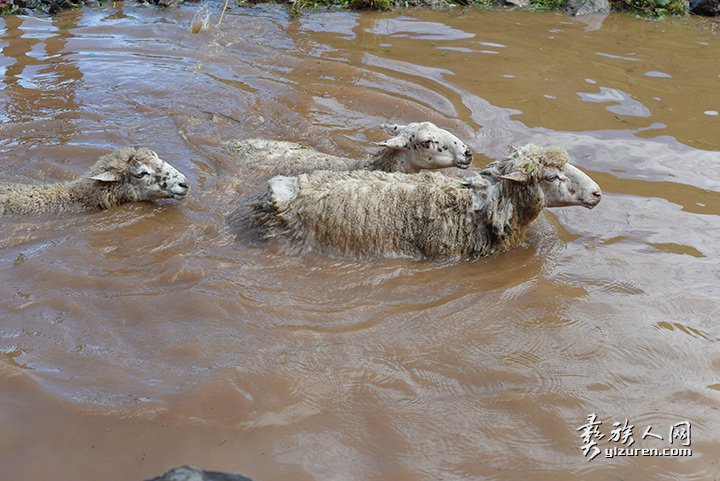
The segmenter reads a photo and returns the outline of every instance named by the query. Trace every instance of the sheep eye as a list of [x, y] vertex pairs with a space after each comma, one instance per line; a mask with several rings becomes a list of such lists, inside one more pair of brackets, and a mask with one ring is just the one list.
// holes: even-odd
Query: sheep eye
[[555, 175], [549, 175], [545, 177], [545, 180], [549, 182], [554, 182], [554, 181], [559, 179], [559, 176]]
[[425, 148], [430, 148], [433, 142], [432, 140], [427, 140], [422, 142], [421, 141], [420, 145]]
[[135, 177], [139, 179], [140, 179], [150, 174], [149, 173], [144, 171], [136, 174], [135, 173]]

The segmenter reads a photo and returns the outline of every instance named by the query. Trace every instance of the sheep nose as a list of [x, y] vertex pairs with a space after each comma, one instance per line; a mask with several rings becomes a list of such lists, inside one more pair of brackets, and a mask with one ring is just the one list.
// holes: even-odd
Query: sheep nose
[[472, 161], [472, 156], [473, 158], [472, 152], [468, 149], [466, 149], [464, 153], [465, 158], [470, 161]]
[[602, 194], [601, 190], [597, 189], [598, 190], [593, 190], [590, 195], [589, 203], [592, 207], [591, 208], [599, 204], [601, 200], [602, 196]]
[[172, 197], [176, 199], [180, 199], [185, 197], [189, 191], [189, 186], [186, 180], [185, 182], [178, 182], [173, 185], [170, 190]]

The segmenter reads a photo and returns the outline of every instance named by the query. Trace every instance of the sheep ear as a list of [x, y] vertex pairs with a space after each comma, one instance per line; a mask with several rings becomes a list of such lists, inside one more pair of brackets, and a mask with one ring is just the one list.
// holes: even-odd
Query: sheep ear
[[400, 150], [409, 150], [408, 139], [405, 135], [400, 135], [381, 142], [376, 143], [375, 145], [388, 148]]
[[121, 180], [120, 175], [116, 173], [108, 171], [106, 171], [89, 177], [89, 179], [101, 181], [106, 182], [113, 182]]
[[519, 171], [514, 171], [509, 174], [505, 175], [499, 175], [498, 178], [512, 181], [524, 184], [528, 183], [530, 177], [526, 173]]

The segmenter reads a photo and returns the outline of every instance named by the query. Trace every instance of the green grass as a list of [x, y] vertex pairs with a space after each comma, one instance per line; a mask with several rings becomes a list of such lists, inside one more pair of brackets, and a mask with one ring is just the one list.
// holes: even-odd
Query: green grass
[[56, 13], [64, 9], [72, 8], [76, 8], [82, 5], [83, 0], [0, 0], [0, 15], [20, 15], [27, 14], [32, 11], [48, 13]]
[[[235, 4], [241, 6], [269, 1], [276, 1], [289, 4], [291, 14], [297, 15], [304, 11], [332, 7], [353, 10], [364, 10], [387, 11], [397, 7], [408, 7], [408, 0], [235, 0]], [[642, 16], [657, 19], [662, 19], [669, 15], [686, 15], [688, 12], [682, 0], [610, 0], [613, 11], [630, 11]], [[52, 14], [64, 9], [80, 7], [85, 0], [0, 0], [0, 15], [26, 14], [33, 11], [37, 11]], [[535, 10], [558, 10], [563, 8], [568, 0], [530, 0], [531, 8]], [[446, 0], [452, 6], [468, 6], [476, 8], [487, 9], [494, 7], [494, 0]]]
[[[402, 0], [295, 0], [291, 5], [291, 10], [294, 14], [298, 14], [305, 10], [309, 10], [331, 6], [335, 6], [346, 9], [361, 10], [376, 10], [385, 11], [390, 10], [395, 7], [400, 7], [407, 6], [407, 2]], [[532, 9], [537, 10], [555, 10], [560, 9], [566, 4], [568, 0], [530, 0]], [[447, 0], [450, 6], [471, 6], [477, 8], [488, 9], [494, 7], [494, 0]]]
[[686, 15], [689, 13], [681, 0], [611, 0], [613, 10], [623, 10], [630, 11], [642, 16], [652, 18], [663, 19], [669, 15]]
[[21, 8], [17, 5], [11, 0], [0, 0], [0, 15], [7, 15], [22, 14]]
[[564, 7], [568, 0], [530, 0], [531, 5], [534, 9], [539, 10], [558, 10]]
[[393, 9], [394, 5], [393, 0], [295, 0], [291, 5], [290, 12], [296, 15], [306, 10], [310, 10], [324, 7], [335, 6], [345, 9], [358, 10], [368, 10], [387, 11]]
[[[469, 5], [482, 8], [491, 8], [495, 5], [494, 4], [493, 0], [470, 0]], [[456, 2], [462, 5], [468, 5], [468, 3], [464, 3]]]

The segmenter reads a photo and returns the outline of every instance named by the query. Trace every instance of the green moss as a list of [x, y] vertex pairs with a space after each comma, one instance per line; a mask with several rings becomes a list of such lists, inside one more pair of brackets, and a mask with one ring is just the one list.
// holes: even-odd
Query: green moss
[[[484, 8], [491, 8], [495, 5], [494, 4], [493, 0], [470, 0], [469, 4], [477, 7]], [[458, 2], [460, 1], [456, 2], [461, 5], [466, 5], [469, 3], [465, 2]]]
[[344, 9], [363, 10], [373, 10], [384, 11], [391, 10], [394, 5], [393, 0], [296, 0], [291, 3], [290, 12], [296, 15], [303, 11], [332, 6], [339, 7]]
[[346, 8], [356, 9], [360, 9], [377, 10], [384, 11], [391, 10], [393, 6], [392, 0], [349, 0]]
[[568, 0], [530, 0], [531, 5], [534, 9], [539, 10], [558, 10], [564, 7]]
[[643, 16], [653, 18], [662, 19], [669, 15], [686, 15], [689, 13], [686, 6], [682, 0], [611, 0], [611, 4], [614, 10], [621, 10], [630, 11]]
[[29, 11], [36, 11], [53, 14], [65, 9], [72, 8], [76, 8], [84, 4], [83, 0], [0, 0], [0, 14], [5, 15], [17, 14], [19, 15], [28, 14]]
[[[304, 11], [330, 7], [343, 9], [387, 11], [397, 7], [404, 7], [421, 4], [428, 6], [433, 6], [444, 2], [429, 0], [233, 0], [236, 5], [243, 6], [274, 1], [289, 4], [291, 14], [297, 15]], [[688, 12], [683, 0], [610, 0], [613, 10], [621, 10], [630, 11], [646, 17], [661, 19], [669, 15], [686, 15]], [[63, 9], [80, 7], [86, 0], [0, 0], [0, 15], [26, 14], [31, 11], [36, 11], [48, 13], [56, 13]], [[446, 0], [445, 5], [487, 9], [494, 7], [494, 0]], [[535, 10], [558, 10], [563, 8], [568, 0], [530, 0], [531, 8]]]
[[14, 5], [5, 3], [4, 2], [0, 2], [0, 16], [5, 15], [9, 15], [18, 14], [18, 7]]

